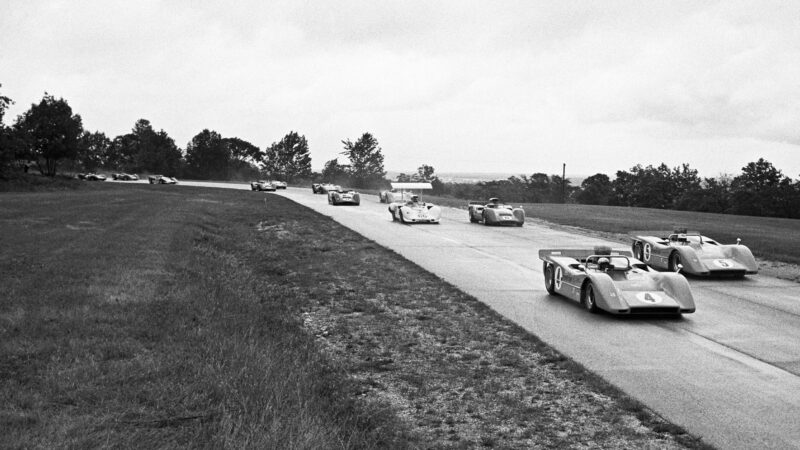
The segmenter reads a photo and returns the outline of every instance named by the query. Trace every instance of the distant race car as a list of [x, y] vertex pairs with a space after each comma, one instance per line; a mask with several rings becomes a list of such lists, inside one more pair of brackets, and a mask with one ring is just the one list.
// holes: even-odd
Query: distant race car
[[501, 203], [498, 198], [491, 198], [488, 203], [478, 202], [470, 202], [468, 208], [470, 222], [475, 223], [483, 222], [486, 225], [496, 225], [523, 226], [525, 219], [525, 212], [521, 207], [517, 208]]
[[337, 189], [328, 190], [328, 203], [332, 205], [342, 205], [346, 204], [351, 205], [360, 205], [360, 194], [353, 190], [343, 189], [338, 186], [336, 186]]
[[318, 194], [327, 194], [331, 190], [341, 189], [340, 186], [329, 183], [319, 184], [321, 183], [312, 183], [312, 189], [313, 193]]
[[743, 277], [747, 274], [758, 274], [758, 266], [749, 248], [741, 244], [738, 238], [736, 244], [723, 245], [714, 240], [695, 232], [689, 232], [685, 229], [679, 229], [672, 232], [635, 232], [633, 237], [632, 250], [635, 257], [654, 268], [700, 276], [727, 275], [738, 277]]
[[178, 184], [177, 178], [160, 175], [151, 175], [147, 177], [150, 184]]
[[272, 191], [272, 192], [276, 191], [276, 188], [272, 182], [264, 180], [259, 180], [250, 182], [251, 190], [256, 191]]
[[283, 181], [273, 180], [271, 181], [270, 181], [275, 188], [278, 189], [287, 189], [287, 183]]
[[128, 181], [139, 180], [139, 179], [138, 175], [134, 174], [120, 173], [113, 173], [111, 177], [115, 180], [124, 181]]
[[403, 191], [396, 189], [391, 189], [389, 190], [384, 190], [379, 192], [379, 199], [381, 203], [405, 202], [411, 199], [412, 193], [407, 191]]
[[107, 178], [107, 176], [102, 174], [93, 173], [89, 173], [85, 174], [81, 173], [77, 175], [79, 179], [85, 180], [88, 181], [105, 181]]
[[543, 260], [544, 281], [547, 292], [552, 295], [560, 295], [579, 302], [592, 313], [603, 310], [613, 314], [629, 315], [650, 314], [672, 314], [677, 315], [695, 312], [695, 303], [689, 284], [685, 277], [675, 273], [652, 271], [642, 262], [632, 257], [630, 251], [599, 247], [594, 249], [541, 249], [538, 256]]

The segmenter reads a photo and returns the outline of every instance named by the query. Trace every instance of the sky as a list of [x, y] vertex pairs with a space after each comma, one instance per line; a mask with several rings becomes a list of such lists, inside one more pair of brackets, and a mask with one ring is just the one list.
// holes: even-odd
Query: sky
[[791, 178], [800, 179], [800, 1], [612, 1], [490, 1], [205, 1], [173, 0], [110, 1], [2, 0], [0, 10], [0, 93], [16, 102], [5, 115], [7, 126], [45, 94], [66, 99], [87, 130], [101, 131], [111, 138], [131, 131], [137, 119], [148, 119], [156, 130], [164, 129], [181, 148], [205, 128], [227, 137], [238, 137], [264, 148], [294, 130], [307, 137], [315, 171], [336, 156], [345, 164], [342, 140], [355, 140], [368, 131], [379, 140], [387, 170], [411, 172], [424, 163], [441, 172], [560, 173], [564, 163], [568, 175], [614, 174], [638, 164], [676, 166], [687, 163], [705, 177], [739, 173], [745, 164], [764, 157]]

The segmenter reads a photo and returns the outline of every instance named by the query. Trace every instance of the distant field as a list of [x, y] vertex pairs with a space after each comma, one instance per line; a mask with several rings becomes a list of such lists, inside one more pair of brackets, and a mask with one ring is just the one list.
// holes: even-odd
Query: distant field
[[[83, 183], [77, 191], [0, 193], [0, 448], [475, 448], [579, 447], [584, 448], [703, 448], [702, 444], [543, 344], [487, 307], [411, 263], [325, 217], [273, 194], [211, 188]], [[387, 273], [395, 280], [414, 279], [414, 284], [385, 283]]]
[[[794, 219], [772, 218], [641, 208], [568, 204], [554, 204], [543, 203], [523, 205], [528, 217], [558, 224], [579, 227], [590, 230], [620, 234], [626, 234], [631, 231], [662, 230], [671, 230], [675, 227], [685, 227], [699, 232], [723, 243], [735, 243], [737, 238], [742, 238], [742, 245], [747, 245], [757, 257], [777, 261], [800, 264], [800, 220]], [[426, 196], [426, 198], [443, 205], [466, 208], [467, 201], [441, 197]]]

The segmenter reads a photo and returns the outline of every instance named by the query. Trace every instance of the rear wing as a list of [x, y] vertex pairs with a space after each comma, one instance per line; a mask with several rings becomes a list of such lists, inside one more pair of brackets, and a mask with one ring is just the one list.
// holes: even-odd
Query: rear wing
[[577, 260], [584, 263], [588, 257], [595, 255], [622, 256], [633, 257], [631, 249], [612, 249], [609, 247], [596, 247], [591, 249], [543, 249], [539, 250], [539, 258], [544, 261], [551, 261], [555, 258], [569, 258]]
[[469, 201], [468, 205], [469, 204], [471, 206], [476, 205], [481, 206], [485, 206], [486, 203], [481, 201]]
[[433, 189], [431, 182], [407, 182], [409, 183], [401, 182], [391, 182], [391, 188], [399, 190], [418, 190]]

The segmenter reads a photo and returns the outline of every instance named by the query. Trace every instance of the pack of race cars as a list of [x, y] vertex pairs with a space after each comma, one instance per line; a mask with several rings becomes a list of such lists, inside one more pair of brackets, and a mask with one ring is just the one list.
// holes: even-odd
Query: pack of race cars
[[[609, 247], [541, 249], [538, 256], [542, 260], [545, 288], [549, 294], [561, 296], [577, 302], [593, 313], [601, 311], [617, 315], [681, 315], [695, 312], [696, 306], [690, 286], [684, 274], [701, 277], [720, 276], [739, 278], [758, 273], [758, 265], [751, 251], [738, 238], [736, 244], [724, 244], [694, 231], [678, 229], [671, 231], [631, 232], [631, 249], [613, 249]], [[419, 223], [441, 223], [441, 207], [422, 201], [416, 191], [432, 188], [429, 183], [392, 183], [392, 188], [379, 192], [379, 202], [387, 204], [392, 220], [406, 224]], [[525, 209], [503, 203], [497, 198], [492, 198], [487, 202], [470, 201], [466, 207], [470, 223], [501, 226], [522, 226], [525, 221]], [[359, 204], [360, 200], [344, 202], [343, 195], [350, 199], [360, 197], [357, 192], [329, 184], [313, 184], [312, 191], [327, 194], [329, 204]]]

